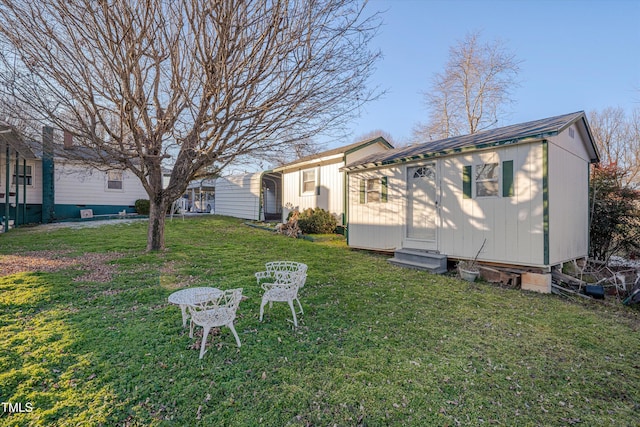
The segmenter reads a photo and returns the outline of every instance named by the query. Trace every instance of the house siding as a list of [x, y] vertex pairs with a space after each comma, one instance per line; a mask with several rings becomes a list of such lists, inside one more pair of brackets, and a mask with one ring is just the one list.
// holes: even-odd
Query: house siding
[[[27, 166], [32, 166], [32, 184], [27, 186], [27, 204], [42, 204], [42, 162], [38, 160], [27, 160]], [[5, 156], [0, 156], [0, 165], [2, 165], [0, 172], [0, 193], [4, 194], [6, 190], [6, 163]], [[10, 182], [12, 182], [15, 168], [15, 157], [10, 157]], [[22, 204], [24, 200], [24, 196], [23, 192], [24, 188], [21, 184], [18, 190], [19, 191], [20, 203]], [[16, 192], [16, 185], [10, 184], [10, 188], [10, 192]], [[0, 203], [4, 204], [5, 198], [0, 196]], [[23, 164], [23, 159], [20, 157], [19, 164], [21, 168]], [[13, 203], [16, 199], [12, 196], [9, 200]]]
[[[89, 205], [121, 207], [134, 205], [137, 199], [149, 199], [147, 194], [138, 178], [128, 171], [123, 171], [123, 190], [107, 190], [107, 183], [106, 172], [95, 169], [81, 163], [69, 162], [63, 162], [56, 160], [54, 170], [55, 205]], [[113, 213], [118, 213], [115, 209]]]
[[[283, 215], [285, 219], [290, 211], [296, 209], [300, 211], [310, 208], [321, 208], [338, 215], [342, 215], [344, 212], [343, 204], [344, 196], [344, 172], [339, 171], [343, 165], [342, 161], [329, 164], [315, 165], [307, 167], [302, 167], [296, 170], [283, 172]], [[311, 169], [315, 170], [316, 176], [316, 191], [306, 194], [302, 190], [302, 172]]]

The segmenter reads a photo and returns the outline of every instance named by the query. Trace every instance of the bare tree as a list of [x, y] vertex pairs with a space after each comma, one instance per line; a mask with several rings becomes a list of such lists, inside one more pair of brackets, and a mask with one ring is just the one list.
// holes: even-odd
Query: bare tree
[[472, 32], [450, 49], [449, 59], [443, 72], [435, 75], [429, 92], [425, 93], [425, 101], [429, 111], [429, 119], [427, 123], [418, 125], [414, 131], [414, 136], [419, 140], [435, 140], [465, 134], [472, 134], [496, 125], [498, 120], [512, 102], [511, 91], [519, 85], [517, 78], [521, 61], [512, 53], [506, 49], [503, 43], [497, 40], [486, 44], [481, 43], [479, 32]]
[[616, 165], [619, 169], [618, 178], [622, 187], [640, 188], [640, 110], [636, 109], [629, 115], [621, 108], [608, 107], [601, 111], [590, 111], [589, 116], [589, 123], [601, 155], [601, 162], [606, 165]]
[[[95, 152], [99, 163], [114, 162], [139, 177], [151, 201], [147, 250], [163, 249], [166, 208], [183, 193], [189, 181], [207, 174], [214, 174], [237, 158], [262, 155], [276, 147], [287, 146], [328, 129], [339, 129], [358, 112], [362, 104], [376, 97], [376, 91], [366, 87], [379, 53], [367, 48], [380, 24], [378, 15], [364, 16], [360, 0], [224, 0], [95, 0], [57, 1], [0, 0], [0, 89], [18, 105], [30, 105], [34, 112], [30, 119], [73, 133], [78, 141]], [[168, 187], [163, 188], [162, 165], [172, 157], [173, 167]]]
[[396, 147], [396, 142], [392, 135], [388, 132], [384, 130], [380, 129], [374, 129], [374, 130], [364, 133], [355, 138], [353, 142], [365, 141], [363, 140], [374, 139], [381, 136], [383, 138], [392, 145]]

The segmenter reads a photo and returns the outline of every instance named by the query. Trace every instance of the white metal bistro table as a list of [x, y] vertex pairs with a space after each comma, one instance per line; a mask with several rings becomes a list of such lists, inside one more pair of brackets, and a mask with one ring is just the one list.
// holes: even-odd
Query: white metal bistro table
[[211, 287], [196, 287], [192, 288], [188, 288], [177, 291], [168, 296], [169, 303], [179, 305], [181, 310], [182, 315], [183, 327], [186, 327], [188, 317], [187, 306], [200, 302], [196, 300], [199, 295], [205, 294], [209, 297], [214, 298], [220, 297], [223, 293], [220, 289]]

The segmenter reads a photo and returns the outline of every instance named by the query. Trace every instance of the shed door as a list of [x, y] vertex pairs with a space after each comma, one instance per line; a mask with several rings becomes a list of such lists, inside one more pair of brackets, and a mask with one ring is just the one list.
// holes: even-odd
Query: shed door
[[436, 227], [437, 208], [436, 199], [437, 194], [436, 187], [436, 167], [434, 163], [428, 165], [408, 168], [408, 203], [407, 238], [432, 242], [434, 243], [428, 249], [435, 249], [437, 232]]

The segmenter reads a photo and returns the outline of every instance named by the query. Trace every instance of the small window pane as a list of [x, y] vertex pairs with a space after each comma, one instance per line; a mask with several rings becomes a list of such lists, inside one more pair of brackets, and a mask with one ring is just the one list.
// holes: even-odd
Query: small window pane
[[482, 197], [499, 196], [499, 173], [498, 163], [491, 163], [487, 164], [476, 165], [476, 197]]
[[367, 193], [367, 202], [380, 202], [380, 189], [381, 191], [380, 179], [376, 178], [377, 179], [367, 179], [367, 187], [366, 189]]
[[[21, 164], [18, 167], [18, 178], [17, 176], [18, 185], [24, 185], [26, 181], [26, 185], [32, 185], [32, 167], [29, 165], [26, 166], [26, 170]], [[16, 177], [15, 172], [12, 178], [12, 184], [15, 185], [16, 183]]]
[[316, 183], [315, 180], [315, 170], [306, 170], [304, 171], [303, 172], [303, 191], [304, 193], [311, 192], [315, 192]]
[[109, 171], [107, 174], [107, 188], [110, 189], [118, 190], [122, 190], [123, 186], [122, 179], [122, 171]]

